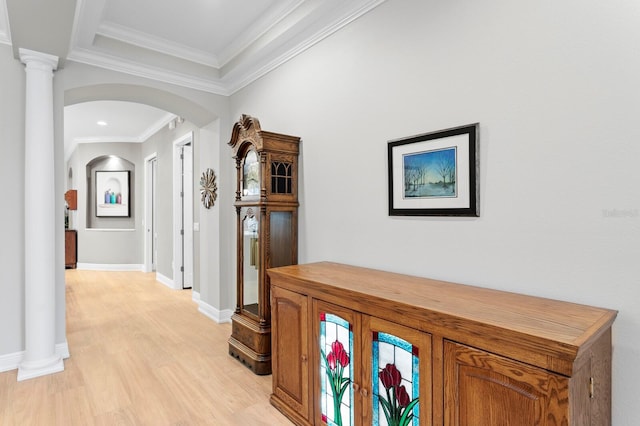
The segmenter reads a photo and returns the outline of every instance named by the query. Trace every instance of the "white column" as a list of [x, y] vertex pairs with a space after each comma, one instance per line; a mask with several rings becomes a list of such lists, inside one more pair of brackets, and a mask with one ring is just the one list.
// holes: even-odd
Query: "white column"
[[20, 59], [26, 66], [25, 156], [25, 354], [18, 371], [18, 381], [62, 371], [64, 366], [61, 356], [55, 354], [55, 215], [56, 197], [54, 183], [54, 136], [53, 113], [53, 71], [57, 68], [58, 57], [23, 49], [19, 49]]

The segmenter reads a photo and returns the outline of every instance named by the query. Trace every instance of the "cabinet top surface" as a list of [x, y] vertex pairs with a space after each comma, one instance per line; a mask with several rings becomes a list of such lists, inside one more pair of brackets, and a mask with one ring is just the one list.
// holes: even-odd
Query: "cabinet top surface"
[[[366, 313], [385, 303], [399, 314], [415, 312], [429, 316], [435, 321], [449, 321], [464, 328], [464, 323], [489, 325], [495, 330], [555, 343], [560, 349], [576, 355], [580, 346], [610, 327], [618, 312], [612, 310], [502, 291], [417, 277], [329, 262], [320, 262], [271, 269], [267, 272], [273, 278], [284, 278], [291, 288], [310, 295], [333, 294], [345, 299], [354, 304], [353, 308]], [[333, 287], [328, 293], [326, 286]], [[361, 302], [366, 295], [366, 302]]]

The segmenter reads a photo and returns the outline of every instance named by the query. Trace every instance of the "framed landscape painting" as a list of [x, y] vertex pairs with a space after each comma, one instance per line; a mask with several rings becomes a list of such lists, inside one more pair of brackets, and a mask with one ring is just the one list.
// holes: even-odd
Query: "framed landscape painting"
[[96, 217], [130, 217], [129, 175], [130, 171], [95, 171], [96, 181]]
[[479, 216], [478, 171], [478, 143], [479, 123], [388, 141], [388, 174], [389, 216]]

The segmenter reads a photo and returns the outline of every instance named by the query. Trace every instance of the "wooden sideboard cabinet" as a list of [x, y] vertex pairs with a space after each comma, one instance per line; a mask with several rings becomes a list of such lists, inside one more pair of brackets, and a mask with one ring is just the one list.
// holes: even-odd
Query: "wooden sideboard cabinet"
[[75, 269], [77, 265], [77, 230], [65, 229], [65, 268]]
[[268, 269], [271, 286], [273, 391], [270, 402], [297, 425], [367, 425], [378, 424], [476, 426], [587, 425], [611, 425], [611, 326], [618, 312], [612, 310], [326, 262]]

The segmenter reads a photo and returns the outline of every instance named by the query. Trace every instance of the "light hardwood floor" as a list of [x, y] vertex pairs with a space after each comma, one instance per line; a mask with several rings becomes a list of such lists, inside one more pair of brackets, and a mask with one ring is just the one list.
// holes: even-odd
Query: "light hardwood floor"
[[16, 383], [17, 370], [0, 373], [0, 425], [154, 425], [292, 425], [268, 401], [271, 390], [271, 376], [257, 376], [227, 354], [230, 324], [217, 324], [197, 311], [197, 306], [191, 299], [191, 291], [173, 291], [155, 281], [154, 275], [137, 272], [104, 272], [67, 270], [66, 305], [67, 319], [67, 338], [71, 356], [66, 360], [64, 372]]

